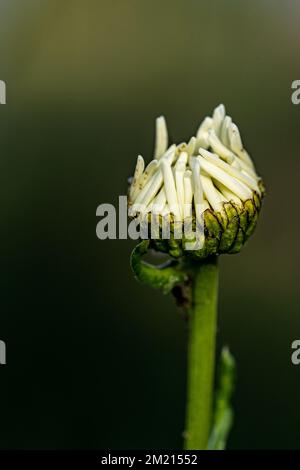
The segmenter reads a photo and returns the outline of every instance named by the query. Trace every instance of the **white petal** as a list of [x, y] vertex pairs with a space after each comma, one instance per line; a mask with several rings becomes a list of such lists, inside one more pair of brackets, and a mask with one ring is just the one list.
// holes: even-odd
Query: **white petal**
[[145, 170], [138, 180], [136, 186], [134, 193], [132, 195], [133, 202], [136, 198], [138, 194], [138, 192], [142, 190], [153, 174], [154, 174], [158, 167], [158, 161], [156, 160], [152, 160], [147, 166]]
[[217, 136], [220, 136], [220, 133], [222, 124], [225, 117], [225, 108], [223, 104], [221, 104], [215, 108], [213, 112], [213, 127], [215, 131]]
[[257, 191], [260, 195], [260, 192], [256, 181], [252, 177], [245, 174], [225, 162], [210, 152], [204, 149], [200, 149], [200, 154], [207, 160], [211, 163], [222, 169], [230, 175], [234, 176], [236, 178], [241, 181], [254, 191]]
[[162, 185], [163, 181], [163, 177], [162, 173], [160, 169], [149, 179], [149, 180], [145, 186], [142, 190], [138, 195], [131, 209], [130, 215], [144, 210], [156, 195]]
[[198, 223], [200, 224], [204, 223], [203, 222], [204, 200], [202, 182], [200, 176], [200, 170], [201, 166], [200, 163], [200, 159], [197, 157], [195, 161], [192, 169], [193, 179], [194, 201], [196, 216]]
[[193, 155], [195, 152], [196, 143], [197, 139], [195, 137], [191, 137], [190, 141], [188, 142], [186, 152], [187, 150], [188, 155]]
[[211, 207], [206, 199], [204, 199], [204, 211], [211, 208]]
[[231, 124], [232, 120], [233, 119], [229, 116], [225, 116], [221, 129], [220, 138], [221, 142], [226, 146], [224, 147], [230, 147], [229, 134], [229, 125]]
[[133, 178], [130, 189], [129, 194], [129, 200], [131, 200], [133, 199], [133, 195], [137, 187], [139, 179], [141, 176], [144, 170], [144, 166], [145, 166], [143, 157], [140, 154], [137, 158], [137, 161], [135, 169]]
[[184, 219], [191, 217], [192, 217], [192, 207], [193, 195], [192, 176], [192, 172], [189, 170], [187, 170], [184, 175]]
[[214, 184], [227, 200], [228, 202], [231, 201], [232, 201], [237, 204], [240, 205], [242, 204], [241, 200], [225, 186], [221, 183], [219, 181], [213, 180]]
[[168, 145], [168, 133], [166, 123], [164, 116], [161, 116], [156, 119], [156, 134], [155, 145], [154, 158], [158, 159], [166, 152]]
[[161, 214], [165, 206], [166, 202], [166, 194], [163, 186], [160, 191], [153, 201], [153, 206], [152, 210], [153, 214]]
[[178, 203], [182, 219], [184, 215], [184, 173], [185, 173], [188, 156], [187, 152], [182, 152], [179, 157], [175, 165], [174, 174], [177, 194]]
[[241, 171], [243, 171], [253, 178], [257, 181], [259, 180], [259, 178], [256, 173], [253, 166], [250, 167], [247, 163], [240, 158], [236, 156], [236, 160], [240, 166]]
[[188, 154], [186, 151], [182, 151], [179, 156], [175, 165], [175, 169], [177, 169], [181, 171], [185, 171], [186, 165], [188, 158]]
[[250, 156], [246, 150], [244, 148], [241, 153], [240, 157], [249, 168], [253, 169], [254, 172], [255, 170], [254, 164]]
[[204, 228], [204, 203], [203, 190], [200, 173], [201, 167], [199, 158], [198, 157], [193, 166], [192, 172], [193, 176], [194, 203], [196, 217], [196, 245], [198, 249], [201, 249], [205, 241]]
[[240, 153], [243, 149], [243, 145], [241, 139], [240, 133], [238, 127], [232, 122], [229, 127], [229, 138], [231, 147], [233, 151], [239, 155], [239, 151]]
[[168, 161], [164, 160], [161, 165], [162, 165], [162, 169], [164, 184], [164, 188], [166, 193], [167, 201], [170, 211], [174, 214], [175, 220], [181, 220], [181, 217], [178, 202], [176, 189], [173, 174], [170, 163]]
[[196, 134], [196, 138], [200, 138], [205, 134], [209, 131], [208, 130], [212, 128], [213, 124], [213, 119], [210, 117], [206, 117], [202, 122], [199, 127]]
[[195, 152], [196, 151], [197, 151], [200, 146], [204, 148], [208, 148], [209, 144], [208, 139], [208, 131], [213, 128], [212, 127], [213, 123], [213, 119], [210, 117], [206, 117], [200, 125], [196, 134]]
[[176, 154], [176, 145], [174, 144], [170, 146], [161, 158], [160, 161], [161, 164], [162, 160], [168, 161], [170, 164], [171, 166], [173, 162], [174, 162]]
[[155, 159], [150, 162], [145, 169], [143, 175], [142, 174], [143, 179], [144, 180], [139, 183], [142, 183], [144, 185], [147, 180], [152, 176], [157, 169], [158, 167], [158, 160]]
[[151, 211], [153, 206], [153, 202], [152, 202], [146, 207], [144, 206], [142, 210], [139, 212], [139, 216], [138, 217], [140, 221], [145, 220], [147, 216]]
[[230, 175], [220, 168], [214, 165], [206, 160], [202, 157], [201, 162], [201, 167], [211, 176], [218, 181], [222, 183], [241, 199], [244, 201], [245, 200], [252, 198], [252, 191], [240, 181]]
[[141, 202], [151, 185], [154, 179], [156, 174], [154, 174], [148, 181], [142, 190], [138, 192], [138, 193], [134, 201], [134, 203], [138, 204], [141, 203]]
[[193, 169], [193, 168], [195, 164], [195, 163], [198, 159], [198, 156], [190, 156], [189, 159], [189, 166], [192, 171]]
[[238, 157], [236, 157], [231, 164], [232, 167], [237, 169], [238, 170], [242, 171], [241, 170], [241, 166], [239, 162], [240, 158], [239, 160]]
[[220, 195], [220, 194], [214, 186], [212, 182], [210, 177], [205, 175], [201, 174], [201, 180], [206, 199], [207, 199], [212, 208], [216, 211], [221, 211], [225, 198]]
[[169, 215], [170, 213], [169, 207], [167, 203], [166, 203], [164, 208], [161, 214], [163, 218], [164, 217], [165, 217]]
[[232, 163], [235, 157], [231, 150], [224, 146], [217, 136], [214, 130], [210, 130], [208, 134], [208, 141], [214, 152], [229, 163]]
[[229, 139], [231, 148], [235, 154], [236, 153], [246, 164], [253, 168], [253, 163], [250, 157], [246, 151], [244, 149], [241, 138], [239, 130], [236, 124], [232, 123], [231, 124], [228, 129], [229, 135]]
[[155, 173], [155, 174], [152, 182], [142, 201], [143, 204], [148, 205], [156, 195], [160, 189], [163, 183], [163, 178], [162, 171], [160, 170]]

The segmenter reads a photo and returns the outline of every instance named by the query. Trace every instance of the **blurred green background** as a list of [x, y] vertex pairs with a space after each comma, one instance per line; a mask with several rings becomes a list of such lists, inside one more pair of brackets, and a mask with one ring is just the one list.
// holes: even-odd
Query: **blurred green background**
[[222, 101], [241, 129], [246, 145], [264, 178], [268, 191], [257, 231], [240, 255], [221, 257], [218, 345], [229, 344], [238, 362], [238, 382], [235, 397], [236, 416], [228, 447], [232, 449], [300, 448], [300, 367], [291, 365], [291, 342], [300, 338], [299, 291], [299, 149], [300, 107], [291, 104], [291, 82], [300, 78], [299, 41], [300, 2], [289, 0], [223, 0], [25, 0], [0, 0], [0, 78], [7, 83], [7, 106], [0, 106], [1, 180], [1, 303], [0, 336], [7, 344], [7, 365], [0, 368], [1, 448], [82, 448], [139, 449], [180, 448], [184, 419], [187, 327], [171, 298], [136, 283], [128, 266], [133, 241], [101, 241], [96, 238], [96, 207], [103, 202], [117, 203], [119, 194], [125, 194], [127, 177], [132, 173], [138, 152], [149, 160], [152, 154], [155, 116], [165, 114], [172, 139], [178, 142], [189, 137], [204, 116]]

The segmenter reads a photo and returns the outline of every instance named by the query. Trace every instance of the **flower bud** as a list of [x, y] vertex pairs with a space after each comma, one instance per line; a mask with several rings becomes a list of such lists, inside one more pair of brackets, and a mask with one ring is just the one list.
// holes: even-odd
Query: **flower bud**
[[203, 259], [209, 256], [225, 253], [238, 253], [255, 229], [265, 191], [261, 178], [257, 175], [252, 159], [244, 148], [238, 127], [226, 113], [224, 105], [219, 105], [214, 111], [212, 117], [206, 117], [193, 137], [186, 143], [168, 146], [168, 134], [165, 120], [162, 116], [157, 119], [154, 159], [145, 167], [143, 158], [139, 155], [128, 195], [129, 216], [147, 226], [151, 247], [158, 251], [168, 253], [175, 258], [189, 256], [195, 259]]

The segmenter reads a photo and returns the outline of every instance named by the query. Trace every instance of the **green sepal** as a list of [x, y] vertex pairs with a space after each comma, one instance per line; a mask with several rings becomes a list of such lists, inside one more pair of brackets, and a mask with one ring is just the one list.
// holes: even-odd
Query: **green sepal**
[[233, 244], [237, 235], [239, 228], [239, 218], [238, 213], [234, 205], [230, 203], [224, 203], [223, 207], [226, 215], [225, 218], [223, 214], [223, 219], [226, 220], [224, 231], [221, 238], [219, 249], [219, 253], [226, 253], [229, 251]]
[[209, 209], [207, 209], [204, 214], [205, 226], [205, 246], [207, 255], [213, 255], [218, 253], [220, 241], [222, 236], [222, 228], [216, 215]]
[[254, 203], [256, 207], [257, 211], [260, 211], [262, 203], [261, 199], [257, 193], [255, 192], [254, 191], [253, 197]]
[[237, 235], [232, 246], [228, 251], [228, 253], [232, 254], [240, 252], [241, 249], [244, 244], [245, 238], [245, 234], [241, 228], [239, 228], [238, 231]]
[[171, 256], [175, 258], [179, 258], [182, 256], [183, 256], [182, 244], [181, 240], [176, 240], [178, 239], [173, 238], [172, 233], [169, 241], [168, 239], [169, 251], [168, 249], [170, 256]]
[[248, 214], [248, 224], [245, 233], [245, 240], [247, 240], [252, 234], [256, 226], [256, 225], [258, 218], [258, 211], [255, 206], [254, 201], [249, 199], [244, 204], [246, 210]]

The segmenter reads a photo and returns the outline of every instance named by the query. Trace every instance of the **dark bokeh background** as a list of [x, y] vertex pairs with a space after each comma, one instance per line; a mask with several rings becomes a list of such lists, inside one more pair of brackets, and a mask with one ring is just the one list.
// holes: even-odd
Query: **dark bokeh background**
[[242, 130], [248, 148], [266, 182], [268, 194], [256, 234], [240, 255], [221, 258], [218, 346], [228, 342], [238, 362], [238, 382], [235, 398], [236, 417], [228, 448], [300, 448], [300, 368], [290, 364], [291, 341], [300, 338], [299, 293], [299, 146], [300, 107], [291, 104], [291, 81], [300, 78], [299, 43], [300, 3], [295, 1], [179, 0], [62, 0], [0, 0], [0, 78], [7, 83], [7, 106], [0, 106], [1, 199], [1, 301], [0, 338], [7, 342], [7, 365], [0, 368], [0, 448], [180, 448], [184, 424], [186, 327], [171, 299], [136, 283], [128, 267], [133, 241], [99, 241], [95, 234], [97, 206], [103, 202], [117, 203], [118, 195], [126, 192], [126, 177], [132, 173], [138, 152], [151, 159], [155, 116], [165, 114], [172, 138], [178, 142], [191, 136], [200, 120], [222, 101]]

